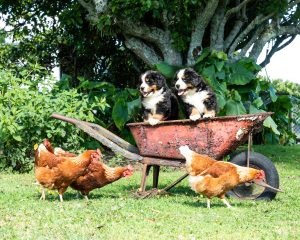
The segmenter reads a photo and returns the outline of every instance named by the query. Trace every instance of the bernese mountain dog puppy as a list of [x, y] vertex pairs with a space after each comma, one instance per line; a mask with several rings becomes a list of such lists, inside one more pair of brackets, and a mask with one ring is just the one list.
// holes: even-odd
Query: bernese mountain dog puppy
[[144, 121], [148, 121], [151, 125], [155, 125], [160, 121], [169, 120], [173, 120], [177, 119], [178, 115], [178, 102], [176, 97], [171, 91], [168, 87], [166, 83], [166, 79], [158, 72], [149, 70], [142, 74], [140, 77], [141, 82], [140, 89], [142, 104], [143, 117]]
[[194, 121], [198, 119], [203, 118], [213, 117], [216, 115], [217, 107], [217, 102], [215, 94], [202, 77], [197, 74], [194, 70], [190, 68], [185, 68], [187, 69], [182, 69], [177, 72], [175, 78], [176, 84], [175, 82], [175, 87], [177, 90], [179, 95], [183, 101], [185, 106], [186, 113], [189, 118]]

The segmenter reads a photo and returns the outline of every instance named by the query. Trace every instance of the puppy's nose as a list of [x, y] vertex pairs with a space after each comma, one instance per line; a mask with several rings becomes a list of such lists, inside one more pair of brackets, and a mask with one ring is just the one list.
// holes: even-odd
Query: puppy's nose
[[175, 87], [177, 89], [181, 88], [180, 87], [180, 84], [176, 84]]
[[140, 87], [140, 90], [143, 91], [144, 89], [144, 87]]

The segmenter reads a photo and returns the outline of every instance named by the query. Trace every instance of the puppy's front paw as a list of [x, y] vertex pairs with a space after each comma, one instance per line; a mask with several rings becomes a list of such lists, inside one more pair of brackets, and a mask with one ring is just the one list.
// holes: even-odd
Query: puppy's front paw
[[159, 122], [159, 120], [158, 119], [150, 118], [149, 117], [149, 121], [148, 119], [150, 125], [153, 125], [151, 126], [158, 124]]
[[194, 115], [190, 115], [190, 117], [189, 117], [191, 120], [195, 121], [201, 118], [201, 115], [200, 114], [196, 114]]
[[213, 114], [205, 114], [204, 113], [203, 118], [211, 118], [216, 116]]
[[209, 112], [211, 113], [207, 113], [203, 115], [203, 118], [210, 118], [215, 117], [215, 112]]

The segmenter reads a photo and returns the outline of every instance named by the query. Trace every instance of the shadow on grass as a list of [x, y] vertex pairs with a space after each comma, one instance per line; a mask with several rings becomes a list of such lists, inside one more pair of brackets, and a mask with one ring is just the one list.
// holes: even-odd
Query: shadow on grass
[[[201, 200], [194, 201], [192, 198], [191, 201], [184, 201], [183, 204], [196, 208], [207, 208], [207, 203], [206, 198], [202, 198]], [[221, 202], [219, 202], [221, 201], [216, 199], [218, 198], [215, 198], [211, 199], [211, 208], [227, 208], [225, 204]], [[228, 201], [233, 208], [238, 207], [240, 207], [244, 205], [242, 202], [234, 203], [234, 205], [229, 201]]]

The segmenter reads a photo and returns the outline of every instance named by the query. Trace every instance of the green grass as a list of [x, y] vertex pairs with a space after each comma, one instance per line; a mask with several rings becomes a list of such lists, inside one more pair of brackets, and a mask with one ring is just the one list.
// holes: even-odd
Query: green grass
[[[279, 172], [283, 193], [279, 193], [272, 202], [260, 201], [242, 201], [235, 199], [228, 199], [235, 209], [228, 209], [217, 199], [212, 200], [212, 209], [206, 209], [206, 200], [192, 192], [189, 187], [186, 180], [172, 190], [173, 195], [155, 197], [155, 198], [140, 200], [133, 198], [131, 192], [139, 187], [140, 177], [139, 171], [131, 179], [123, 179], [102, 189], [93, 191], [88, 202], [81, 198], [77, 199], [74, 191], [69, 189], [65, 195], [65, 202], [60, 203], [57, 193], [48, 194], [46, 201], [39, 201], [40, 194], [38, 186], [34, 185], [34, 174], [0, 174], [0, 239], [138, 239], [266, 239], [300, 239], [300, 146], [287, 147], [275, 146], [256, 146], [255, 150], [271, 158], [275, 164]], [[160, 187], [164, 186], [182, 174], [183, 170], [173, 172], [161, 172]]]

